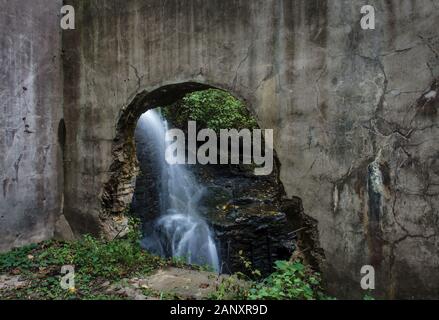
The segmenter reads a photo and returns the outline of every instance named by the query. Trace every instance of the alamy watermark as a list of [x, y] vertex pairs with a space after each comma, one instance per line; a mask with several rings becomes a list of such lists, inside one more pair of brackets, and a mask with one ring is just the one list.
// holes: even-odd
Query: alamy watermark
[[[363, 15], [360, 21], [361, 28], [364, 30], [375, 30], [375, 10], [374, 6], [370, 5], [363, 5], [360, 10], [360, 13]], [[61, 9], [61, 13], [62, 15], [60, 25], [63, 30], [75, 30], [75, 8], [71, 5], [64, 5]]]
[[70, 265], [66, 265], [61, 267], [61, 274], [65, 275], [61, 277], [60, 284], [61, 288], [65, 290], [74, 291], [75, 289], [75, 270], [74, 266]]
[[[187, 139], [184, 131], [180, 129], [167, 130], [165, 140], [170, 143], [166, 150], [165, 158], [168, 164], [172, 165], [179, 164], [199, 164], [203, 165], [212, 164], [236, 164], [255, 165], [254, 171], [255, 175], [268, 175], [272, 173], [273, 169], [273, 129], [255, 129], [251, 131], [248, 129], [243, 129], [239, 131], [236, 129], [221, 129], [218, 137], [217, 133], [212, 129], [202, 129], [197, 133], [196, 121], [188, 121], [188, 135]], [[197, 148], [198, 142], [204, 142], [202, 145]]]
[[369, 265], [364, 265], [361, 269], [361, 274], [363, 275], [360, 282], [361, 288], [364, 290], [374, 290], [375, 288], [375, 270], [373, 266]]
[[363, 5], [360, 12], [364, 15], [361, 19], [360, 24], [362, 29], [365, 30], [375, 30], [375, 8], [371, 5]]
[[61, 9], [62, 19], [61, 17], [60, 25], [63, 30], [74, 30], [75, 28], [75, 10], [73, 6], [69, 5], [64, 5]]

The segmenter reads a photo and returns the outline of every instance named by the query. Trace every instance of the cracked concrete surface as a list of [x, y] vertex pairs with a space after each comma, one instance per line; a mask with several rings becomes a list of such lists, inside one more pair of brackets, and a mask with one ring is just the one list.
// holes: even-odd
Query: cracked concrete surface
[[[439, 298], [439, 217], [439, 144], [438, 140], [439, 16], [437, 0], [413, 1], [407, 0], [369, 1], [377, 11], [377, 30], [362, 31], [359, 24], [362, 1], [326, 0], [234, 1], [233, 6], [224, 1], [166, 1], [152, 0], [108, 1], [101, 5], [96, 1], [67, 0], [77, 8], [77, 30], [63, 33], [64, 108], [66, 129], [64, 201], [64, 213], [75, 233], [99, 233], [122, 218], [101, 220], [105, 197], [117, 200], [119, 190], [122, 197], [130, 197], [129, 182], [114, 177], [114, 151], [121, 133], [118, 127], [123, 112], [134, 100], [141, 104], [149, 93], [166, 85], [193, 82], [226, 89], [245, 101], [262, 128], [275, 128], [275, 148], [281, 164], [280, 177], [289, 197], [301, 197], [306, 214], [318, 222], [318, 235], [324, 255], [320, 263], [329, 290], [342, 297], [361, 297], [363, 293], [360, 288], [361, 266], [373, 263], [377, 273], [376, 296], [391, 298]], [[31, 207], [36, 190], [24, 186], [14, 187], [16, 177], [55, 183], [61, 170], [54, 165], [55, 142], [49, 130], [44, 137], [37, 136], [42, 129], [34, 124], [40, 118], [56, 127], [58, 116], [44, 115], [43, 108], [36, 108], [35, 88], [18, 80], [11, 82], [9, 98], [2, 102], [8, 117], [0, 117], [7, 134], [0, 136], [4, 155], [2, 175], [9, 220], [8, 231], [25, 221], [23, 207]], [[45, 219], [48, 210], [38, 201], [31, 215], [33, 220], [50, 228], [52, 224]], [[1, 229], [1, 244], [8, 246], [16, 240], [5, 229]], [[50, 104], [47, 97], [55, 97], [40, 87], [40, 100], [44, 98], [51, 111], [59, 101]], [[42, 162], [46, 159], [53, 161], [38, 166], [39, 174], [35, 176], [32, 157]], [[45, 204], [55, 209], [62, 202], [49, 197]], [[111, 195], [106, 187], [110, 181], [121, 187]], [[23, 146], [31, 144], [37, 148], [30, 158]], [[117, 211], [119, 215], [127, 198], [123, 198]], [[29, 42], [24, 39], [21, 48], [24, 53]], [[54, 190], [53, 197], [60, 190], [53, 186], [43, 190]], [[47, 12], [38, 5], [33, 12]], [[35, 33], [43, 38], [41, 29], [35, 28]], [[134, 127], [137, 114], [129, 118]], [[30, 233], [22, 242], [34, 240]], [[45, 70], [40, 62], [34, 69]], [[11, 79], [13, 71], [1, 79]], [[170, 88], [169, 94], [174, 96], [176, 88]], [[10, 35], [20, 30], [11, 28]], [[57, 86], [50, 92], [60, 92]], [[18, 163], [22, 151], [26, 152]]]
[[51, 1], [37, 0], [30, 6], [28, 1], [20, 0], [12, 2], [1, 0], [0, 5], [0, 49], [0, 127], [2, 131], [0, 135], [0, 211], [0, 252], [15, 246], [19, 246], [48, 239], [53, 235], [55, 218], [60, 214], [62, 185], [62, 166], [56, 132], [58, 123], [62, 116], [61, 37], [59, 27], [58, 13], [62, 1]]

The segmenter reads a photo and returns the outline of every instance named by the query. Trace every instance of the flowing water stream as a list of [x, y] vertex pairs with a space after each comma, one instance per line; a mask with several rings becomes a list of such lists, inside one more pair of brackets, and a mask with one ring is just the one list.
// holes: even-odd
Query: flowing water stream
[[185, 165], [169, 165], [165, 160], [165, 152], [167, 145], [165, 135], [168, 128], [167, 122], [161, 116], [157, 109], [146, 112], [141, 116], [136, 129], [136, 138], [148, 142], [147, 144], [137, 144], [143, 146], [148, 145], [150, 150], [141, 150], [147, 153], [152, 166], [157, 173], [157, 177], [161, 180], [159, 184], [160, 215], [153, 223], [153, 227], [148, 229], [141, 243], [144, 248], [153, 253], [166, 257], [184, 258], [189, 263], [203, 265], [209, 265], [219, 273], [219, 261], [217, 247], [210, 228], [199, 212], [199, 203], [205, 192], [205, 188], [199, 184]]

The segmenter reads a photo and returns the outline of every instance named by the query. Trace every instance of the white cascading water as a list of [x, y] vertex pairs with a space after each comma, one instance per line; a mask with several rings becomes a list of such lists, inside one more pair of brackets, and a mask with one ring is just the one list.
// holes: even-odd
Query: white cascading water
[[205, 190], [195, 179], [184, 165], [169, 165], [165, 160], [165, 151], [167, 146], [165, 135], [168, 128], [167, 122], [163, 119], [157, 110], [150, 110], [141, 116], [136, 131], [136, 137], [144, 141], [148, 141], [148, 145], [156, 150], [144, 150], [151, 155], [150, 160], [155, 162], [153, 167], [159, 171], [162, 180], [160, 194], [160, 216], [154, 223], [153, 227], [142, 241], [142, 246], [149, 251], [167, 257], [171, 256], [185, 259], [189, 264], [210, 265], [215, 271], [219, 272], [219, 261], [217, 249], [211, 230], [199, 213], [199, 202], [204, 194]]

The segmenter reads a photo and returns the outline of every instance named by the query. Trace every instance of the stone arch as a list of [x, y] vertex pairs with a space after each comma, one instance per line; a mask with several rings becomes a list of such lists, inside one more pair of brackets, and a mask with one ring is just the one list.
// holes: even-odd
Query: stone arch
[[[160, 86], [156, 89], [149, 91], [145, 90], [137, 94], [131, 102], [126, 107], [122, 109], [119, 115], [116, 126], [116, 135], [112, 149], [112, 163], [110, 167], [110, 178], [104, 185], [103, 191], [101, 199], [102, 205], [102, 211], [100, 217], [104, 234], [110, 237], [123, 233], [127, 222], [124, 214], [130, 205], [134, 191], [134, 179], [138, 172], [138, 168], [134, 135], [135, 130], [138, 120], [143, 113], [155, 107], [169, 105], [179, 100], [189, 93], [214, 88], [230, 92], [230, 90], [221, 88], [221, 87], [198, 82], [188, 81]], [[241, 97], [232, 93], [237, 99]], [[114, 217], [119, 217], [119, 219], [114, 219]]]
[[[164, 106], [169, 105], [183, 98], [186, 94], [212, 88], [223, 90], [242, 100], [250, 113], [260, 123], [259, 119], [255, 116], [253, 110], [247, 104], [250, 100], [225, 87], [192, 81], [162, 85], [151, 91], [144, 90], [137, 94], [129, 104], [120, 111], [116, 126], [116, 136], [113, 143], [112, 152], [112, 163], [110, 167], [110, 178], [104, 185], [101, 199], [102, 203], [102, 211], [100, 217], [104, 234], [110, 238], [123, 234], [127, 229], [127, 218], [124, 213], [128, 210], [131, 203], [135, 187], [135, 181], [139, 168], [136, 155], [136, 146], [134, 135], [138, 120], [143, 113], [158, 106]], [[292, 228], [298, 231], [297, 235], [299, 251], [310, 265], [319, 271], [323, 258], [323, 251], [320, 247], [318, 238], [317, 221], [308, 216], [304, 212], [301, 199], [297, 197], [289, 199], [284, 196], [282, 208], [287, 215]], [[281, 164], [274, 149], [276, 166], [280, 170]], [[283, 185], [279, 176], [278, 169], [277, 178], [283, 191]]]

